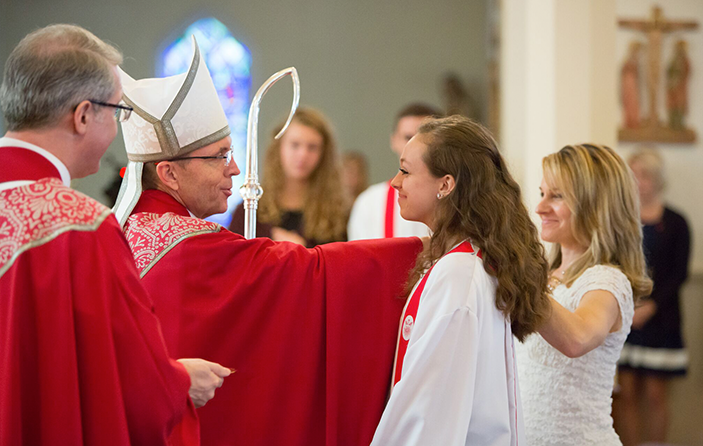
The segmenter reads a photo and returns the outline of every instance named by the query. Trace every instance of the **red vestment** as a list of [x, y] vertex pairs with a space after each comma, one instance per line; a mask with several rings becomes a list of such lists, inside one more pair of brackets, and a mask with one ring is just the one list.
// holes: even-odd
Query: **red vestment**
[[[160, 328], [152, 309], [152, 304], [139, 281], [130, 251], [117, 222], [108, 208], [64, 185], [55, 166], [41, 154], [20, 147], [0, 147], [2, 166], [0, 170], [0, 196], [0, 445], [17, 445], [162, 445], [197, 441], [197, 421], [188, 394], [190, 379], [183, 366], [168, 358]], [[183, 417], [188, 414], [176, 431], [179, 437], [167, 437]], [[8, 181], [24, 181], [30, 183], [14, 187]]]
[[146, 190], [124, 229], [145, 286], [154, 300], [169, 350], [180, 357], [201, 356], [237, 370], [199, 414], [201, 422], [201, 441], [204, 445], [275, 446], [369, 445], [387, 399], [399, 319], [405, 301], [398, 298], [422, 243], [416, 238], [326, 244], [310, 249], [291, 243], [277, 243], [265, 238], [248, 240], [213, 223], [190, 217], [185, 207], [163, 192]]

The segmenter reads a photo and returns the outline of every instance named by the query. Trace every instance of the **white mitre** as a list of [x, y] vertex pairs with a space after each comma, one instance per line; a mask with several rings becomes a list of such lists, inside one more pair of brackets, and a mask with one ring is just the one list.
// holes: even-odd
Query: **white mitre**
[[163, 161], [182, 156], [227, 137], [231, 132], [209, 72], [193, 36], [194, 55], [190, 68], [186, 73], [170, 77], [135, 80], [118, 68], [123, 90], [123, 101], [134, 109], [129, 119], [121, 123], [123, 136], [129, 161], [116, 203], [113, 209], [119, 223], [123, 226], [137, 203], [142, 192], [142, 175], [143, 163]]

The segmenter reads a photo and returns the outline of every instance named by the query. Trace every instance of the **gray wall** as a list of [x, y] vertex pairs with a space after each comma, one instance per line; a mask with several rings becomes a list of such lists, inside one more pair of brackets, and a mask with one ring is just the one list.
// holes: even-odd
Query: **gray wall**
[[[366, 1], [304, 0], [293, 2], [274, 1], [208, 0], [199, 3], [176, 0], [93, 2], [74, 0], [0, 0], [0, 64], [4, 64], [10, 50], [25, 34], [38, 27], [61, 22], [78, 24], [120, 47], [126, 57], [123, 68], [136, 78], [151, 77], [155, 72], [155, 57], [166, 42], [181, 34], [188, 25], [199, 18], [214, 16], [226, 25], [239, 41], [249, 48], [253, 56], [253, 93], [270, 74], [291, 65], [296, 66], [301, 77], [301, 103], [321, 109], [334, 123], [341, 150], [356, 149], [368, 154], [371, 163], [371, 179], [375, 182], [390, 178], [397, 167], [397, 160], [388, 148], [388, 139], [394, 115], [399, 108], [410, 101], [423, 100], [441, 107], [440, 80], [445, 71], [455, 71], [465, 81], [483, 109], [486, 89], [485, 0], [447, 0], [440, 2], [417, 0]], [[290, 99], [290, 82], [282, 82], [269, 92], [262, 106], [260, 131], [261, 149], [265, 147], [271, 127], [285, 115]], [[74, 182], [74, 186], [101, 200], [107, 169], [105, 162], [99, 175]], [[122, 141], [119, 135], [109, 151], [124, 162]]]

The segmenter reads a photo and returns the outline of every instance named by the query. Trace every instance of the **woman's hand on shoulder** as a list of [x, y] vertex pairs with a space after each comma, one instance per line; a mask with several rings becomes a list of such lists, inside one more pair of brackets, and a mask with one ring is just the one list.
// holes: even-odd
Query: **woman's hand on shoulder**
[[574, 358], [582, 356], [603, 344], [609, 333], [619, 330], [622, 324], [619, 305], [615, 297], [611, 292], [602, 290], [595, 290], [585, 293], [577, 309], [572, 313], [552, 298], [552, 315], [539, 331], [545, 340], [562, 353], [569, 357]]

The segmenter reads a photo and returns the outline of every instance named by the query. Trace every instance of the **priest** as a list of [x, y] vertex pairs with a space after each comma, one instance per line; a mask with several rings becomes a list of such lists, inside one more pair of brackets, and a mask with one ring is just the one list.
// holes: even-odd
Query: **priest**
[[134, 108], [134, 118], [122, 125], [129, 163], [115, 210], [131, 247], [144, 284], [154, 298], [169, 350], [180, 356], [204, 356], [238, 369], [218, 392], [218, 397], [200, 411], [202, 444], [212, 445], [279, 445], [302, 446], [369, 445], [386, 401], [403, 301], [399, 299], [404, 282], [423, 244], [418, 238], [330, 244], [308, 249], [295, 244], [260, 238], [248, 240], [202, 218], [226, 211], [232, 176], [240, 173], [233, 159], [227, 121], [201, 54], [194, 44], [194, 56], [189, 70], [181, 75], [160, 79], [134, 80], [122, 71], [125, 102]]
[[54, 25], [33, 32], [20, 42], [6, 61], [0, 101], [9, 132], [0, 139], [0, 361], [0, 445], [134, 445], [198, 444], [198, 425], [189, 393], [197, 405], [205, 404], [230, 371], [219, 365], [198, 359], [170, 360], [151, 302], [141, 284], [128, 246], [111, 210], [70, 188], [70, 180], [97, 172], [100, 159], [117, 133], [117, 120], [127, 120], [132, 109], [121, 102], [122, 90], [116, 69], [122, 58], [119, 51], [78, 26]]

